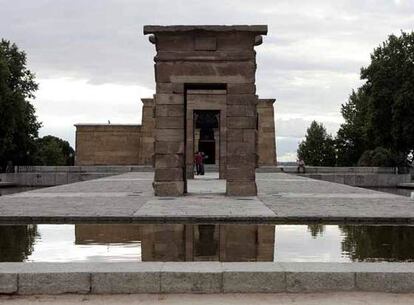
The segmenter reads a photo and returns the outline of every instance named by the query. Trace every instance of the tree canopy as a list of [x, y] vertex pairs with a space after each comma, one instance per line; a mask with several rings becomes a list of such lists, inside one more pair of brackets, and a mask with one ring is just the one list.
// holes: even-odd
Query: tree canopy
[[5, 168], [10, 161], [13, 165], [73, 165], [74, 155], [74, 151], [68, 142], [53, 136], [46, 136], [42, 138], [38, 138], [38, 131], [41, 126], [35, 114], [35, 109], [31, 103], [34, 98], [34, 94], [38, 88], [38, 84], [35, 81], [35, 76], [27, 67], [25, 52], [19, 50], [17, 46], [9, 41], [2, 39], [0, 43], [0, 171]]
[[335, 150], [334, 141], [331, 136], [327, 134], [325, 127], [315, 121], [313, 121], [307, 131], [305, 139], [299, 145], [297, 152], [298, 158], [303, 160], [306, 165], [317, 166], [334, 166], [336, 162], [336, 155]]
[[37, 149], [34, 156], [34, 165], [42, 165], [65, 166], [70, 166], [74, 164], [74, 149], [70, 146], [69, 142], [53, 136], [49, 135], [42, 138], [36, 139], [36, 147]]
[[[387, 40], [374, 50], [371, 56], [371, 62], [369, 66], [361, 69], [361, 79], [367, 81], [357, 91], [352, 93], [347, 103], [342, 106], [341, 112], [345, 122], [339, 129], [337, 137], [338, 165], [356, 165], [366, 150], [371, 152], [366, 153], [362, 161], [366, 161], [369, 154], [373, 157], [378, 156], [380, 157], [372, 162], [378, 164], [380, 159], [389, 165], [389, 158], [384, 155], [390, 153], [393, 165], [402, 165], [407, 162], [407, 158], [414, 149], [414, 32], [408, 33], [402, 32], [400, 36], [390, 35]], [[378, 148], [377, 153], [373, 152]]]
[[0, 43], [0, 168], [5, 167], [8, 162], [15, 164], [30, 164], [35, 150], [35, 140], [38, 135], [38, 130], [41, 126], [37, 119], [33, 105], [30, 103], [30, 99], [34, 98], [34, 93], [38, 89], [38, 85], [35, 81], [35, 76], [26, 66], [26, 56], [25, 52], [19, 50], [17, 46], [9, 41], [2, 39]]

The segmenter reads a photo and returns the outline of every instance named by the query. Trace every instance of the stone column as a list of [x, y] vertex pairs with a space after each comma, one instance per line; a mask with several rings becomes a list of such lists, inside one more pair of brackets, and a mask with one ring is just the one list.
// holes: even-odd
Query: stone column
[[183, 194], [185, 190], [184, 181], [184, 113], [184, 95], [181, 93], [161, 93], [157, 92], [155, 96], [155, 174], [153, 186], [156, 196], [178, 196]]
[[227, 195], [245, 196], [255, 196], [257, 193], [257, 188], [255, 180], [255, 172], [257, 155], [256, 154], [256, 127], [257, 121], [256, 106], [258, 99], [254, 94], [227, 94], [227, 153], [226, 164], [227, 168], [226, 173], [226, 191]]
[[258, 120], [258, 147], [257, 145], [258, 153], [258, 166], [277, 166], [276, 152], [275, 135], [274, 105], [275, 99], [260, 99], [257, 106]]
[[143, 102], [142, 113], [141, 131], [140, 152], [140, 164], [147, 165], [153, 165], [154, 161], [154, 130], [155, 126], [154, 115], [154, 98], [144, 98], [140, 100]]

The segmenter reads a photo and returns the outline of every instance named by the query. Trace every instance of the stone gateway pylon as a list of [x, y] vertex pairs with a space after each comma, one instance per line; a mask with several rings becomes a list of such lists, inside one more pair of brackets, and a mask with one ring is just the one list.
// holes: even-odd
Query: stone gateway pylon
[[226, 179], [226, 194], [233, 196], [253, 196], [257, 194], [257, 188], [255, 180], [255, 169], [258, 161], [257, 154], [257, 130], [258, 126], [257, 109], [258, 99], [256, 95], [255, 80], [256, 64], [254, 47], [261, 44], [263, 35], [267, 34], [267, 25], [209, 26], [144, 26], [144, 34], [151, 34], [149, 41], [156, 45], [155, 69], [156, 93], [154, 97], [155, 113], [155, 146], [154, 150], [155, 166], [154, 190], [156, 196], [178, 196], [186, 193], [187, 179], [193, 177], [195, 142], [218, 161], [220, 178]]

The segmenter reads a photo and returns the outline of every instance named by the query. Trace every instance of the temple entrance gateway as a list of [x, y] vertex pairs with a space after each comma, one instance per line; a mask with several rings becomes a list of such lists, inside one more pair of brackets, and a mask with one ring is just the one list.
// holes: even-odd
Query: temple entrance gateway
[[226, 167], [225, 169], [226, 131], [226, 90], [222, 89], [188, 89], [186, 92], [186, 140], [185, 144], [187, 153], [185, 157], [186, 167], [186, 179], [194, 179], [194, 154], [198, 151], [203, 152], [206, 157], [205, 164], [213, 164], [218, 167], [219, 175], [219, 179], [225, 179]]
[[[274, 99], [259, 99], [256, 94], [255, 77], [256, 68], [255, 47], [261, 44], [262, 38], [267, 32], [267, 26], [144, 26], [144, 34], [151, 34], [149, 39], [156, 47], [155, 67], [156, 95], [142, 99], [142, 124], [76, 124], [76, 149], [75, 164], [79, 166], [94, 165], [146, 165], [155, 167], [154, 190], [156, 195], [167, 196], [175, 196], [185, 194], [187, 179], [192, 178], [194, 150], [200, 149], [207, 152], [207, 167], [219, 172], [220, 178], [225, 179], [227, 195], [256, 195], [254, 167], [259, 166], [276, 166]], [[208, 128], [194, 128], [194, 111], [219, 111], [218, 128], [214, 128], [214, 133]]]
[[208, 163], [219, 165], [219, 177], [226, 180], [226, 195], [253, 196], [257, 194], [255, 178], [255, 170], [257, 163], [257, 108], [258, 98], [255, 94], [255, 78], [256, 64], [254, 47], [261, 44], [261, 35], [267, 34], [267, 26], [144, 26], [144, 34], [151, 34], [150, 41], [156, 45], [157, 54], [155, 58], [156, 93], [154, 97], [155, 120], [155, 167], [154, 190], [156, 196], [174, 196], [183, 195], [187, 190], [187, 180], [194, 176], [194, 150], [206, 150]]
[[219, 165], [219, 141], [220, 137], [219, 132], [219, 111], [209, 110], [195, 110], [194, 113], [194, 120], [195, 124], [194, 129], [194, 153], [199, 152], [203, 152], [205, 160], [205, 164]]

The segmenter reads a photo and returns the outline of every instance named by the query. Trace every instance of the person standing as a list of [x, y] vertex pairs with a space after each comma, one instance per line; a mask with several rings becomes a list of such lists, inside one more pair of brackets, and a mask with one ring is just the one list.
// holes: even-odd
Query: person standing
[[194, 162], [196, 167], [196, 175], [201, 175], [202, 165], [203, 159], [201, 153], [198, 151], [197, 151], [194, 158]]
[[300, 173], [302, 171], [304, 174], [305, 172], [305, 164], [304, 160], [300, 158], [297, 162], [298, 167], [297, 168], [297, 173]]
[[205, 171], [204, 172], [204, 168], [205, 154], [202, 152], [200, 152], [201, 159], [200, 162], [200, 175], [204, 175]]

